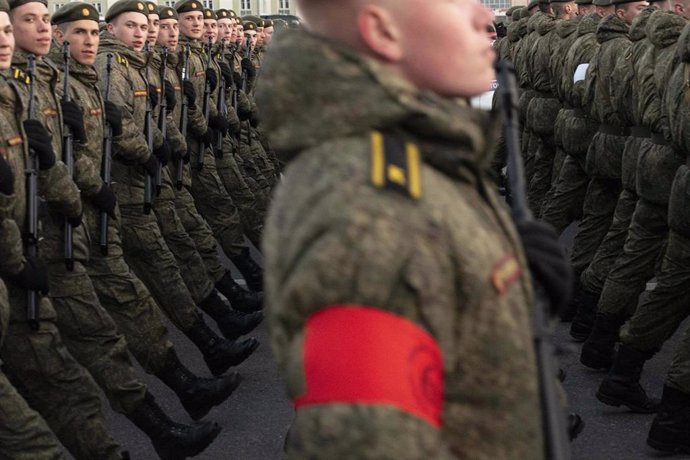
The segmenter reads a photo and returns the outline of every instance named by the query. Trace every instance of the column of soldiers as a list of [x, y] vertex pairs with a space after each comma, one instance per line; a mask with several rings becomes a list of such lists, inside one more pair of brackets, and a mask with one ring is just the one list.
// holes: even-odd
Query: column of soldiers
[[[690, 125], [690, 24], [690, 2], [686, 0], [639, 1], [635, 0], [532, 0], [525, 8], [512, 9], [506, 37], [495, 44], [500, 57], [514, 62], [521, 87], [520, 114], [523, 130], [521, 149], [529, 178], [529, 194], [532, 211], [561, 232], [579, 219], [570, 262], [577, 276], [574, 300], [561, 316], [571, 323], [570, 335], [582, 345], [580, 360], [588, 368], [607, 372], [595, 396], [606, 405], [627, 407], [635, 413], [656, 413], [646, 443], [662, 452], [690, 452], [690, 332], [686, 332], [668, 371], [661, 400], [649, 397], [639, 382], [645, 364], [675, 332], [690, 313], [690, 182], [688, 132]], [[658, 281], [651, 291], [643, 293], [652, 277]]]
[[[184, 458], [199, 454], [218, 436], [220, 425], [202, 418], [214, 407], [228, 399], [242, 380], [232, 368], [247, 359], [260, 344], [253, 338], [241, 339], [263, 320], [262, 271], [250, 254], [248, 242], [258, 247], [272, 188], [277, 184], [281, 167], [262, 133], [253, 96], [265, 51], [272, 41], [274, 22], [257, 18], [243, 21], [231, 10], [208, 11], [196, 0], [180, 0], [173, 8], [136, 0], [114, 2], [100, 25], [98, 11], [88, 3], [70, 2], [50, 16], [44, 0], [0, 0], [0, 226], [2, 230], [0, 300], [0, 459], [67, 459], [67, 452], [77, 459], [119, 459], [128, 455], [111, 436], [100, 404], [99, 387], [115, 411], [122, 413], [150, 438], [160, 458]], [[131, 357], [175, 392], [194, 424], [172, 421], [136, 372]], [[163, 324], [161, 312], [200, 349], [212, 377], [198, 377], [181, 362]], [[220, 259], [221, 250], [243, 275], [247, 288], [237, 283]], [[206, 324], [205, 316], [212, 318], [220, 334]]]

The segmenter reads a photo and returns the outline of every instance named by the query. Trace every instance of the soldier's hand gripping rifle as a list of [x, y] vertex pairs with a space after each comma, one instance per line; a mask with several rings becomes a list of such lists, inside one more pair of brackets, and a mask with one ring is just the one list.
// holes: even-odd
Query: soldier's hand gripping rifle
[[[168, 48], [164, 47], [162, 51], [161, 62], [160, 77], [162, 94], [160, 100], [159, 122], [159, 126], [163, 139], [165, 139], [167, 135], [167, 100], [164, 93], [165, 91], [165, 83], [168, 54]], [[160, 195], [162, 187], [162, 180], [163, 166], [160, 162], [158, 166], [155, 179], [156, 189], [156, 195]]]
[[[69, 126], [63, 122], [63, 137], [62, 141], [63, 155], [63, 159], [70, 177], [74, 177], [73, 135]], [[66, 267], [68, 271], [73, 271], [74, 267], [73, 240], [73, 225], [65, 218], [64, 227], [64, 258]], [[70, 102], [69, 87], [70, 72], [69, 70], [70, 48], [69, 42], [65, 41], [62, 48], [63, 62], [63, 95], [62, 100], [64, 104]]]
[[[112, 127], [106, 117], [103, 145], [103, 156], [101, 166], [101, 176], [104, 183], [110, 187], [112, 181], [111, 177], [112, 173], [112, 154], [113, 132]], [[107, 257], [108, 251], [108, 236], [109, 216], [106, 211], [100, 211], [100, 227], [99, 244], [102, 255]], [[114, 57], [113, 53], [108, 53], [106, 57], [106, 75], [104, 101], [110, 103], [110, 92], [111, 84], [112, 64]]]
[[[188, 124], [189, 101], [183, 90], [182, 96], [181, 109], [180, 131], [183, 138], [187, 138]], [[182, 87], [184, 88], [185, 82], [189, 82], [189, 70], [190, 50], [190, 46], [188, 43], [184, 45], [181, 78]], [[184, 159], [182, 158], [178, 160], [176, 176], [176, 186], [178, 190], [181, 190], [183, 186], [184, 168]]]
[[[147, 89], [146, 106], [145, 125], [144, 129], [148, 150], [151, 155], [153, 155], [153, 117], [152, 113], [153, 109], [150, 97], [148, 96], [149, 84], [149, 72], [150, 46], [147, 40], [144, 47], [144, 50], [147, 56], [147, 62], [144, 79]], [[144, 169], [144, 214], [150, 214], [153, 204], [153, 179], [149, 173]]]
[[[208, 125], [210, 117], [210, 111], [211, 95], [212, 91], [210, 79], [208, 77], [209, 71], [212, 67], [212, 40], [209, 36], [207, 43], [207, 59], [205, 71], [206, 76], [204, 89], [203, 112], [204, 118]], [[196, 163], [197, 170], [202, 170], [204, 163], [204, 154], [206, 146], [202, 143], [201, 144]]]
[[[28, 258], [36, 258], [38, 255], [38, 244], [39, 238], [38, 229], [39, 225], [38, 208], [38, 173], [39, 167], [38, 156], [34, 149], [30, 148], [28, 160], [25, 173], [26, 179], [27, 211], [26, 234], [26, 250]], [[29, 290], [27, 294], [27, 321], [32, 330], [37, 330], [39, 327], [39, 301], [38, 292], [34, 290]], [[29, 80], [28, 113], [28, 119], [33, 120], [35, 115], [34, 98], [35, 55], [30, 53], [27, 57], [27, 76]]]
[[[227, 116], [228, 110], [225, 99], [225, 91], [226, 83], [222, 72], [221, 71], [219, 81], [219, 91], [217, 103], [217, 110], [219, 114], [225, 117]], [[222, 132], [218, 131], [216, 134], [215, 152], [215, 157], [222, 158], [223, 154], [223, 142], [224, 136]], [[219, 58], [221, 62], [225, 62], [225, 40], [221, 40], [221, 43], [219, 53]]]
[[[542, 287], [535, 283], [535, 291], [537, 303], [534, 309], [534, 339], [539, 377], [540, 397], [542, 407], [545, 447], [545, 457], [551, 460], [565, 460], [570, 458], [569, 438], [566, 424], [567, 416], [559, 395], [557, 385], [557, 376], [558, 368], [555, 354], [553, 323], [550, 317], [550, 303]], [[515, 80], [515, 70], [510, 62], [500, 61], [497, 65], [498, 88], [501, 108], [505, 119], [504, 133], [507, 156], [507, 168], [512, 200], [512, 213], [517, 224], [534, 220], [527, 203], [524, 173], [519, 146], [519, 122], [517, 106], [517, 86]]]

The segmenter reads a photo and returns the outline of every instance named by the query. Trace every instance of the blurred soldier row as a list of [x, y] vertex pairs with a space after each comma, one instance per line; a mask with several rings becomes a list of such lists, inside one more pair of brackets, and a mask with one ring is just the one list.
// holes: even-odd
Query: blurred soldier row
[[[147, 434], [161, 458], [185, 458], [202, 452], [216, 437], [222, 427], [202, 418], [214, 407], [226, 401], [242, 380], [231, 368], [246, 360], [260, 344], [254, 338], [242, 339], [263, 320], [262, 270], [250, 254], [249, 245], [259, 246], [267, 205], [282, 168], [263, 134], [252, 95], [258, 85], [263, 53], [270, 46], [274, 30], [289, 27], [286, 22], [237, 17], [232, 10], [207, 10], [196, 0], [180, 0], [173, 8], [136, 0], [114, 2], [100, 25], [98, 12], [89, 3], [69, 2], [50, 16], [45, 2], [40, 0], [0, 1], [0, 225], [3, 234], [0, 244], [0, 358], [0, 458], [25, 459], [67, 458], [67, 452], [77, 459], [116, 459], [128, 456], [110, 435], [99, 398], [99, 386], [114, 409]], [[137, 374], [130, 356], [174, 391], [195, 424], [181, 424], [170, 419]], [[195, 376], [179, 359], [164, 327], [161, 312], [199, 349], [212, 377]], [[220, 260], [223, 253], [244, 277], [246, 288], [236, 282]], [[207, 316], [215, 323], [215, 330], [206, 323]]]
[[[533, 1], [525, 8], [513, 8], [506, 36], [494, 44], [501, 58], [514, 62], [522, 92], [520, 100], [523, 157], [528, 169], [530, 205], [534, 213], [561, 232], [579, 220], [570, 262], [577, 275], [574, 300], [561, 316], [571, 322], [571, 338], [583, 343], [580, 360], [588, 368], [607, 372], [596, 396], [603, 404], [628, 407], [633, 412], [656, 413], [646, 443], [660, 451], [690, 453], [690, 335], [686, 331], [668, 371], [661, 400], [649, 397], [639, 383], [644, 365], [674, 333], [690, 312], [690, 155], [688, 139], [690, 88], [687, 83], [690, 75], [690, 2], [686, 0], [639, 1], [616, 0]], [[656, 287], [644, 292], [649, 280], [656, 277]], [[494, 163], [498, 173], [502, 162]]]

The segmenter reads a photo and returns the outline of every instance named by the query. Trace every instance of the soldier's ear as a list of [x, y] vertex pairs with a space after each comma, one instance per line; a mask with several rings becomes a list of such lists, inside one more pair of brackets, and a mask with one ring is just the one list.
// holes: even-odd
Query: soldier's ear
[[357, 20], [357, 26], [360, 37], [369, 50], [385, 61], [396, 62], [402, 58], [403, 54], [402, 34], [395, 17], [390, 11], [375, 4], [366, 4], [358, 11]]

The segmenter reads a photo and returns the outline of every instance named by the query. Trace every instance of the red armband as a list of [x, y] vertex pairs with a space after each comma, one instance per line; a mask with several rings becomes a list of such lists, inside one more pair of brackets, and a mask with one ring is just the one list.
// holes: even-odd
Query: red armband
[[303, 354], [306, 392], [292, 401], [297, 409], [305, 406], [335, 403], [381, 405], [390, 405], [424, 420], [436, 427], [440, 427], [444, 388], [443, 364], [441, 350], [434, 338], [420, 326], [404, 318], [377, 308], [357, 305], [334, 305], [321, 310], [310, 317], [306, 322]]

